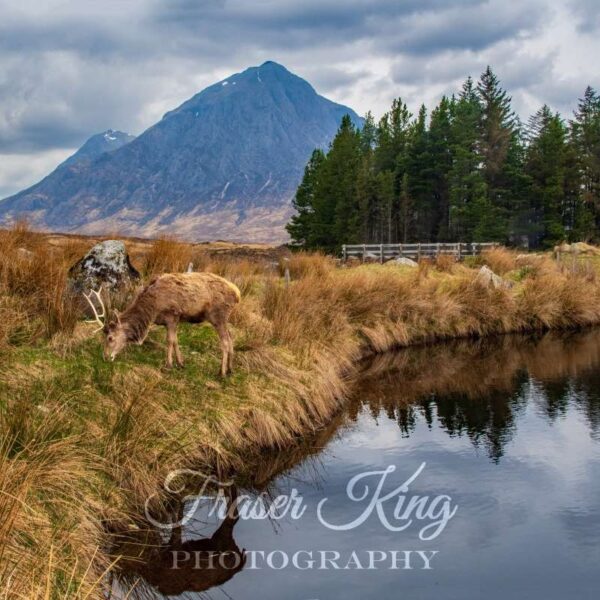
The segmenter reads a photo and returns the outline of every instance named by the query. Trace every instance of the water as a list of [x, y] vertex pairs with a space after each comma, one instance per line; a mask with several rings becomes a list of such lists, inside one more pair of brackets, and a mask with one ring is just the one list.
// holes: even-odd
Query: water
[[[306, 509], [301, 518], [286, 517], [280, 520], [226, 519], [211, 540], [219, 522], [203, 502], [180, 537], [162, 538], [162, 547], [133, 570], [147, 577], [136, 589], [149, 597], [162, 597], [158, 591], [187, 598], [283, 599], [363, 599], [367, 598], [456, 599], [532, 599], [597, 598], [600, 581], [600, 331], [586, 333], [502, 338], [476, 342], [461, 342], [408, 350], [379, 358], [367, 366], [346, 411], [303, 447], [263, 459], [249, 482], [238, 482], [240, 494], [268, 492], [271, 498], [297, 490]], [[356, 492], [371, 484], [363, 502], [349, 499], [346, 486], [353, 477], [369, 472], [382, 472], [391, 465], [396, 469], [387, 475], [381, 492], [391, 491], [423, 467], [405, 495], [440, 499], [438, 505], [457, 510], [434, 539], [422, 541], [418, 532], [433, 519], [414, 520], [404, 531], [389, 531], [375, 509], [361, 525], [339, 532], [323, 524], [348, 524], [363, 513], [382, 474], [368, 476], [357, 484]], [[218, 550], [231, 558], [224, 568], [208, 569], [203, 559], [192, 568], [194, 551]], [[384, 516], [393, 521], [393, 509], [400, 492], [384, 504]], [[191, 559], [173, 571], [173, 550]], [[391, 569], [393, 556], [400, 568], [408, 550], [411, 569]], [[324, 498], [322, 520], [317, 517], [317, 506]], [[245, 548], [245, 564], [236, 567]], [[430, 557], [429, 570], [422, 556]]]

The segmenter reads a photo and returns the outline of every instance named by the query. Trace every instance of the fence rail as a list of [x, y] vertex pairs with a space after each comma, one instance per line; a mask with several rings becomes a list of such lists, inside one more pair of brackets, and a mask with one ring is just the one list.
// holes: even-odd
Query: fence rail
[[424, 243], [402, 244], [376, 244], [342, 245], [342, 254], [344, 262], [351, 257], [356, 257], [364, 260], [378, 260], [382, 263], [395, 258], [404, 257], [418, 260], [424, 257], [435, 257], [442, 254], [455, 256], [459, 260], [466, 256], [472, 256], [480, 254], [483, 250], [497, 246], [493, 241], [484, 243]]

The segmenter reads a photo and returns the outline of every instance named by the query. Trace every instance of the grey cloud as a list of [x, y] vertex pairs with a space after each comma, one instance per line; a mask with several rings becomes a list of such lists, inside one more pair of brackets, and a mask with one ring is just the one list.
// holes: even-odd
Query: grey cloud
[[302, 2], [278, 2], [271, 0], [259, 3], [211, 1], [204, 3], [188, 0], [162, 0], [147, 15], [147, 22], [158, 31], [169, 30], [174, 36], [181, 32], [190, 37], [183, 43], [192, 46], [207, 35], [211, 39], [218, 35], [221, 40], [233, 40], [235, 45], [249, 46], [257, 43], [284, 48], [303, 48], [315, 43], [324, 48], [334, 44], [350, 44], [364, 40], [387, 53], [398, 51], [429, 55], [448, 48], [462, 48], [481, 49], [501, 40], [532, 30], [541, 22], [546, 11], [537, 10], [539, 0], [517, 3], [505, 3], [498, 0], [464, 0], [450, 3], [439, 0], [413, 0], [402, 2], [395, 0], [349, 0], [342, 7], [338, 1], [329, 0]]
[[487, 52], [478, 53], [468, 50], [450, 50], [441, 52], [432, 60], [425, 56], [403, 55], [394, 62], [391, 72], [393, 79], [399, 84], [422, 86], [436, 84], [445, 86], [460, 85], [469, 75], [476, 80], [488, 65], [492, 66], [500, 78], [504, 87], [510, 90], [514, 90], [524, 87], [530, 87], [551, 78], [554, 55], [550, 54], [543, 57], [524, 55], [512, 41], [497, 46]]
[[317, 66], [306, 70], [304, 74], [313, 86], [322, 93], [331, 93], [349, 88], [369, 76], [369, 72], [365, 70], [351, 71], [347, 71], [338, 67], [322, 66]]
[[[506, 39], [513, 39], [528, 35], [537, 30], [549, 16], [548, 11], [540, 10], [540, 2], [533, 0], [526, 2], [510, 3], [498, 0], [491, 1], [471, 6], [468, 10], [453, 4], [450, 8], [432, 13], [414, 13], [404, 20], [402, 28], [398, 32], [391, 45], [392, 49], [413, 54], [430, 56], [439, 52], [455, 49], [479, 51]], [[389, 23], [386, 27], [388, 35], [395, 24]]]
[[[78, 145], [95, 132], [111, 127], [138, 133], [162, 114], [217, 78], [270, 58], [282, 62], [311, 81], [318, 91], [335, 95], [337, 100], [360, 97], [365, 109], [383, 104], [406, 88], [412, 97], [427, 100], [444, 91], [450, 91], [470, 73], [477, 77], [487, 63], [494, 65], [507, 87], [549, 98], [572, 93], [572, 84], [553, 81], [551, 55], [547, 64], [529, 56], [518, 62], [520, 44], [545, 26], [552, 13], [550, 0], [524, 0], [516, 3], [497, 0], [350, 0], [342, 4], [336, 0], [244, 0], [106, 0], [102, 3], [49, 0], [41, 4], [34, 0], [0, 1], [0, 152], [35, 152]], [[564, 0], [579, 19], [593, 14], [595, 0]], [[378, 65], [371, 73], [368, 64]]]
[[[110, 128], [129, 130], [139, 125], [135, 116], [149, 95], [155, 93], [152, 76], [139, 67], [127, 68], [99, 63], [88, 63], [69, 53], [49, 53], [35, 56], [24, 55], [4, 62], [0, 79], [0, 152], [29, 152], [52, 148], [67, 148], [79, 145], [93, 133]], [[129, 85], [137, 76], [141, 77], [137, 85]]]
[[572, 118], [573, 112], [577, 105], [578, 99], [582, 97], [589, 81], [579, 78], [568, 77], [559, 81], [550, 79], [538, 85], [532, 87], [528, 91], [540, 98], [554, 109], [559, 111], [567, 119]]
[[[259, 28], [270, 29], [274, 26], [282, 27], [288, 30], [329, 28], [333, 31], [365, 26], [368, 20], [375, 18], [379, 20], [400, 17], [419, 12], [437, 10], [447, 6], [446, 0], [406, 0], [399, 2], [395, 0], [348, 0], [342, 5], [335, 0], [306, 0], [302, 2], [271, 0], [255, 3], [234, 0], [226, 2], [222, 0], [209, 0], [205, 3], [194, 0], [160, 0], [149, 14], [150, 18], [160, 23], [167, 21], [174, 23], [197, 26], [209, 21], [219, 20], [221, 24], [228, 23], [242, 23]], [[485, 0], [458, 0], [455, 4], [465, 8], [483, 3]]]
[[591, 33], [600, 29], [600, 8], [598, 5], [598, 0], [571, 0], [570, 5], [573, 11], [579, 30], [585, 33]]

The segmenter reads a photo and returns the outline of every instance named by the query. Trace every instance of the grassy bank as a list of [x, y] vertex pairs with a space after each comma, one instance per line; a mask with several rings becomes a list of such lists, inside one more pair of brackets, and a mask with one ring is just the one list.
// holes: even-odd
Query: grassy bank
[[[66, 293], [66, 270], [90, 245], [83, 240], [70, 240], [49, 250], [46, 240], [20, 227], [0, 234], [0, 588], [4, 597], [101, 597], [101, 581], [112, 560], [107, 554], [111, 530], [132, 525], [148, 497], [154, 495], [171, 469], [186, 466], [221, 472], [243, 467], [264, 448], [283, 447], [326, 424], [340, 406], [359, 358], [366, 354], [438, 339], [550, 328], [578, 327], [600, 322], [600, 283], [593, 268], [566, 261], [558, 264], [548, 257], [523, 257], [498, 249], [469, 265], [456, 265], [443, 258], [436, 264], [423, 263], [417, 268], [378, 264], [339, 269], [332, 260], [318, 255], [296, 255], [289, 260], [292, 284], [288, 288], [270, 261], [255, 260], [250, 256], [213, 256], [199, 248], [161, 239], [133, 257], [136, 265], [146, 278], [157, 272], [184, 270], [190, 262], [234, 280], [244, 295], [233, 317], [236, 359], [234, 376], [222, 382], [217, 376], [220, 352], [216, 335], [208, 326], [180, 326], [180, 344], [188, 363], [184, 370], [164, 371], [164, 330], [153, 330], [147, 345], [129, 348], [114, 364], [102, 362], [98, 333], [81, 321], [78, 301]], [[478, 269], [483, 262], [513, 285], [496, 288], [478, 278]]]

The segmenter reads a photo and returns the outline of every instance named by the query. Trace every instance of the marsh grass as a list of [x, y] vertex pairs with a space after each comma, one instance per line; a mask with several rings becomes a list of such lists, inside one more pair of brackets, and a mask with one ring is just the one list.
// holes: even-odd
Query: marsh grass
[[154, 242], [145, 256], [142, 269], [142, 273], [146, 278], [163, 273], [170, 272], [182, 272], [186, 271], [193, 255], [191, 245], [179, 241], [175, 238], [171, 237], [161, 237]]
[[[418, 269], [387, 264], [340, 268], [326, 256], [295, 254], [287, 261], [253, 260], [249, 257], [209, 256], [204, 250], [174, 240], [162, 239], [134, 257], [134, 265], [147, 277], [169, 270], [186, 270], [188, 262], [231, 279], [242, 289], [242, 300], [231, 317], [236, 350], [235, 373], [224, 381], [217, 377], [220, 356], [217, 336], [209, 326], [181, 325], [179, 338], [186, 362], [184, 370], [163, 370], [165, 332], [155, 327], [145, 345], [129, 347], [114, 364], [101, 361], [100, 334], [92, 335], [93, 327], [82, 322], [77, 303], [66, 293], [66, 272], [84, 250], [76, 240], [51, 251], [22, 223], [14, 230], [0, 233], [0, 555], [0, 586], [6, 598], [102, 597], [106, 579], [102, 575], [116, 558], [109, 555], [111, 533], [135, 526], [148, 497], [154, 510], [160, 511], [169, 500], [158, 493], [169, 470], [186, 466], [222, 474], [256, 465], [265, 449], [285, 448], [328, 424], [348, 393], [359, 358], [393, 348], [445, 339], [541, 329], [580, 327], [600, 322], [600, 286], [594, 272], [572, 269], [544, 256], [522, 263], [514, 253], [498, 248], [467, 265], [441, 260], [420, 264]], [[480, 283], [476, 271], [484, 262], [515, 283], [513, 287], [496, 289]], [[287, 286], [281, 276], [287, 265], [293, 281]]]

